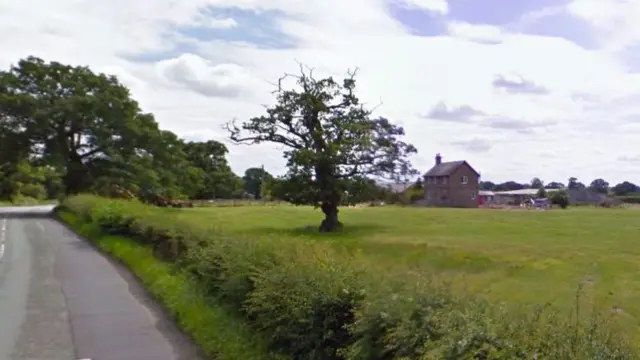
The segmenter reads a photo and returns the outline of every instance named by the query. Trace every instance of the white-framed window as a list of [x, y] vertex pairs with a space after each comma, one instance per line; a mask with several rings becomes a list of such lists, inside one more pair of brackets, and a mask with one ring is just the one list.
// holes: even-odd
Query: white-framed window
[[466, 176], [462, 176], [460, 180], [460, 183], [463, 184], [468, 184], [468, 177]]
[[476, 192], [473, 192], [471, 198], [472, 200], [476, 200]]

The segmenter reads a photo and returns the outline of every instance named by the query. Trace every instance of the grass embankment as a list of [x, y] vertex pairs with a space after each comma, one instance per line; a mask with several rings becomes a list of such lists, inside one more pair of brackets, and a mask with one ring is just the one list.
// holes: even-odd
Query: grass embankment
[[[250, 207], [182, 210], [150, 208], [134, 203], [81, 196], [68, 199], [64, 205], [82, 224], [89, 223], [99, 227], [101, 232], [126, 236], [129, 244], [156, 256], [166, 267], [178, 269], [184, 280], [203, 292], [203, 311], [213, 304], [224, 304], [230, 318], [243, 320], [244, 324], [261, 334], [271, 349], [295, 359], [480, 359], [538, 358], [543, 359], [617, 359], [634, 358], [608, 316], [582, 313], [559, 314], [548, 308], [544, 312], [514, 313], [480, 299], [449, 292], [447, 287], [434, 283], [429, 275], [447, 269], [465, 269], [470, 272], [485, 260], [474, 260], [472, 248], [464, 250], [464, 243], [473, 244], [479, 238], [497, 236], [496, 244], [505, 244], [499, 228], [462, 240], [467, 231], [461, 230], [474, 222], [472, 213], [458, 212], [457, 230], [447, 229], [446, 219], [429, 218], [415, 209], [346, 209], [341, 212], [347, 225], [346, 233], [321, 237], [304, 229], [304, 225], [318, 222], [318, 214], [300, 208], [284, 207]], [[431, 222], [432, 234], [452, 232], [460, 237], [448, 236], [428, 247], [419, 244], [429, 235], [409, 231], [402, 226], [417, 221]], [[190, 333], [226, 331], [213, 323], [210, 328], [200, 325]], [[171, 302], [156, 290], [156, 295], [172, 310]], [[130, 266], [135, 270], [136, 257], [130, 257]], [[450, 249], [444, 245], [447, 239], [455, 245]], [[512, 232], [511, 237], [518, 241], [518, 234]], [[181, 306], [173, 305], [173, 310], [182, 310]], [[483, 230], [482, 225], [477, 224], [475, 230]], [[428, 253], [427, 260], [418, 259]], [[448, 257], [456, 261], [448, 265]], [[406, 252], [419, 253], [409, 257]], [[398, 245], [412, 238], [406, 245]]]

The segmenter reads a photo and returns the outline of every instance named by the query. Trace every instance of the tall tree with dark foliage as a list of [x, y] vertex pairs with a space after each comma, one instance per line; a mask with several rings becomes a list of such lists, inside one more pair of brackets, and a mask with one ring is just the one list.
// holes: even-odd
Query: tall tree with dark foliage
[[[267, 108], [265, 115], [252, 118], [238, 126], [233, 121], [228, 126], [231, 140], [243, 144], [275, 143], [285, 147], [284, 156], [287, 161], [288, 172], [284, 180], [285, 198], [296, 204], [309, 204], [320, 207], [325, 216], [319, 228], [322, 233], [340, 230], [343, 226], [338, 219], [338, 205], [342, 203], [350, 181], [372, 177], [386, 178], [397, 181], [404, 181], [417, 174], [407, 157], [417, 152], [415, 147], [402, 141], [404, 129], [383, 118], [372, 117], [372, 111], [361, 104], [355, 93], [355, 72], [349, 74], [341, 83], [332, 78], [316, 79], [312, 70], [301, 67], [300, 75], [287, 75], [280, 79], [276, 92], [276, 105]], [[287, 89], [281, 83], [292, 78], [296, 80], [297, 88]]]

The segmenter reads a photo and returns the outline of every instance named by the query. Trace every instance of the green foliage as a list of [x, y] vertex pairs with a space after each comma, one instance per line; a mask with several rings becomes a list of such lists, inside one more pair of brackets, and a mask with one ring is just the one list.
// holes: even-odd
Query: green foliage
[[185, 222], [178, 216], [183, 210], [150, 208], [135, 202], [107, 200], [89, 196], [79, 196], [67, 199], [63, 206], [81, 218], [99, 224], [103, 232], [121, 233], [149, 246], [157, 256], [167, 259], [194, 276], [208, 295], [224, 303], [246, 319], [248, 325], [261, 332], [271, 348], [291, 358], [315, 360], [452, 359], [630, 359], [634, 357], [609, 317], [601, 317], [596, 313], [584, 315], [577, 311], [573, 319], [543, 307], [527, 316], [497, 307], [475, 298], [455, 296], [444, 287], [431, 282], [425, 274], [414, 271], [402, 264], [393, 265], [345, 252], [321, 242], [302, 242], [297, 239], [277, 238], [267, 241], [222, 233], [214, 227]]
[[639, 193], [640, 189], [637, 185], [627, 181], [618, 184], [614, 186], [612, 190], [613, 190], [614, 194], [618, 196], [623, 196], [634, 193]]
[[23, 195], [38, 198], [55, 198], [62, 195], [89, 191], [100, 194], [109, 194], [114, 184], [128, 190], [143, 199], [151, 199], [157, 196], [176, 198], [242, 197], [242, 182], [229, 168], [225, 157], [228, 149], [222, 144], [215, 141], [185, 143], [172, 132], [159, 129], [152, 114], [142, 112], [137, 102], [131, 98], [129, 90], [114, 76], [96, 73], [87, 67], [66, 65], [58, 62], [47, 62], [36, 57], [27, 57], [5, 71], [0, 71], [0, 198], [6, 199]]
[[537, 177], [532, 179], [530, 184], [531, 188], [535, 189], [539, 189], [544, 187], [544, 185], [543, 181], [539, 178], [538, 179]]
[[567, 192], [562, 190], [558, 191], [555, 191], [552, 195], [550, 200], [552, 204], [555, 205], [559, 206], [563, 209], [566, 209], [569, 205], [569, 196]]
[[538, 191], [536, 195], [539, 198], [546, 198], [547, 196], [547, 192], [545, 188], [541, 187]]
[[603, 194], [607, 194], [609, 190], [609, 183], [603, 179], [598, 178], [592, 181], [589, 186], [589, 190], [599, 193]]
[[312, 71], [301, 70], [301, 74], [295, 78], [298, 89], [288, 90], [279, 85], [290, 75], [279, 81], [276, 98], [276, 105], [268, 108], [265, 115], [249, 119], [239, 127], [233, 122], [227, 126], [231, 139], [237, 143], [254, 144], [269, 142], [284, 146], [286, 150], [283, 154], [287, 162], [288, 174], [281, 182], [282, 187], [279, 192], [282, 198], [295, 204], [308, 204], [320, 207], [326, 216], [320, 227], [320, 231], [334, 231], [340, 228], [337, 206], [341, 203], [351, 180], [369, 177], [385, 177], [395, 180], [403, 180], [416, 173], [407, 157], [417, 152], [415, 147], [401, 141], [405, 130], [384, 118], [372, 118], [372, 112], [363, 106], [355, 94], [355, 74], [351, 74], [340, 84], [330, 77], [318, 80], [313, 77]]
[[244, 191], [251, 195], [257, 199], [261, 199], [265, 195], [265, 191], [268, 191], [268, 187], [267, 183], [273, 180], [273, 176], [266, 171], [262, 168], [250, 168], [246, 170], [244, 175], [242, 179], [244, 183]]
[[34, 203], [47, 199], [50, 192], [55, 192], [55, 186], [56, 182], [60, 177], [49, 168], [45, 166], [37, 166], [25, 160], [19, 160], [14, 163], [8, 164], [0, 174], [0, 198], [10, 200], [11, 202], [26, 203], [22, 200], [26, 198], [32, 199]]

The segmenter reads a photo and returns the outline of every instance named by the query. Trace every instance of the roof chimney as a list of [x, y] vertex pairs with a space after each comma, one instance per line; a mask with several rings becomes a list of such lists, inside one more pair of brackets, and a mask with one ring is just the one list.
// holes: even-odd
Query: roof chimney
[[435, 157], [435, 161], [436, 165], [440, 165], [442, 161], [442, 158], [439, 152]]

